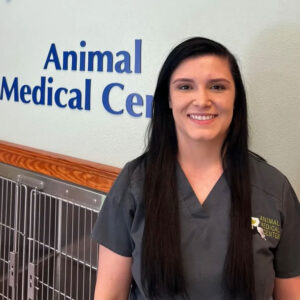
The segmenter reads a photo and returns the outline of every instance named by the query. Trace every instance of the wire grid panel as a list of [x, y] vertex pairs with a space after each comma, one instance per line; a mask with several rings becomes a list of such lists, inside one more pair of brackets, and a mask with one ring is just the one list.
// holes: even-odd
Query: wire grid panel
[[20, 299], [25, 299], [26, 289], [26, 276], [27, 268], [26, 263], [28, 255], [28, 251], [26, 235], [28, 234], [27, 218], [28, 204], [28, 190], [26, 186], [0, 176], [0, 299], [7, 299], [11, 300]]
[[30, 199], [29, 234], [28, 240], [29, 246], [28, 264], [29, 268], [28, 277], [28, 300], [59, 299], [92, 300], [96, 279], [97, 262], [98, 258], [97, 244], [89, 237], [97, 217], [98, 211], [64, 199], [33, 189], [31, 190]]

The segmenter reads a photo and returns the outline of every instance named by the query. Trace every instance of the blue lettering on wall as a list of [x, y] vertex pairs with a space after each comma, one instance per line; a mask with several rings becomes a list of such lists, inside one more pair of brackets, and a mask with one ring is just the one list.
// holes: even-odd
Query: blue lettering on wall
[[[47, 90], [48, 97], [47, 101], [47, 105], [50, 106], [52, 106], [52, 100], [53, 94], [52, 87], [48, 87]], [[54, 78], [50, 77], [49, 76], [48, 81], [50, 84], [53, 83], [53, 79]]]
[[[144, 106], [144, 102], [143, 98], [140, 94], [136, 93], [132, 93], [127, 96], [125, 100], [125, 104], [126, 110], [128, 114], [134, 117], [140, 117], [144, 114], [141, 112], [142, 111], [138, 112], [134, 109], [137, 107], [142, 107]], [[123, 108], [119, 110], [114, 110], [111, 106], [111, 102], [115, 100], [110, 98], [110, 93], [111, 91], [114, 87], [118, 87], [119, 89], [124, 90], [124, 85], [120, 83], [111, 83], [104, 88], [102, 96], [102, 100], [103, 106], [107, 112], [117, 115], [123, 114], [124, 110]], [[146, 95], [145, 115], [147, 119], [152, 117], [152, 103], [153, 97], [150, 95]]]
[[91, 108], [91, 79], [86, 79], [85, 82], [85, 101], [84, 110], [90, 110]]
[[[0, 92], [0, 100], [3, 100], [5, 98], [9, 101], [12, 96], [13, 96], [15, 102], [18, 102], [20, 97], [21, 102], [27, 104], [32, 103], [36, 105], [45, 105], [52, 106], [53, 102], [53, 89], [54, 91], [54, 102], [58, 107], [63, 108], [69, 107], [70, 109], [85, 110], [90, 110], [91, 105], [91, 101], [90, 97], [91, 93], [91, 79], [86, 79], [85, 81], [84, 98], [81, 89], [74, 88], [69, 90], [68, 88], [64, 87], [55, 88], [51, 86], [46, 86], [46, 77], [41, 77], [40, 84], [35, 86], [32, 88], [28, 85], [21, 85], [19, 88], [19, 81], [17, 77], [15, 77], [10, 88], [5, 77], [3, 77]], [[47, 81], [49, 84], [53, 83], [53, 78], [49, 77]]]
[[140, 117], [142, 114], [142, 112], [138, 113], [135, 112], [133, 108], [135, 106], [143, 106], [143, 99], [140, 94], [135, 93], [128, 95], [128, 97], [126, 99], [126, 109], [129, 114], [134, 117]]
[[146, 118], [151, 118], [152, 116], [152, 110], [153, 96], [151, 95], [146, 95]]
[[31, 90], [30, 86], [26, 85], [23, 85], [20, 90], [20, 98], [22, 102], [26, 104], [30, 103], [30, 98], [27, 98], [26, 100], [26, 95], [30, 95], [31, 94]]
[[63, 91], [66, 95], [68, 91], [66, 88], [62, 87], [60, 88], [58, 88], [55, 92], [54, 99], [57, 106], [61, 108], [64, 108], [68, 105], [66, 104], [62, 104], [61, 101], [61, 95]]
[[34, 104], [39, 105], [45, 105], [45, 85], [46, 79], [45, 77], [41, 77], [41, 85], [39, 86], [35, 86], [32, 91], [32, 100]]
[[131, 69], [130, 68], [130, 54], [128, 52], [124, 51], [121, 51], [117, 53], [117, 56], [123, 56], [123, 59], [122, 59], [116, 63], [115, 68], [116, 72], [120, 73], [124, 73], [124, 72], [128, 73], [132, 73]]
[[[80, 41], [80, 51], [72, 49], [63, 51], [58, 51], [55, 43], [51, 43], [43, 68], [45, 70], [52, 68], [58, 71], [66, 71], [70, 70], [74, 71], [101, 72], [115, 72], [121, 74], [140, 74], [142, 67], [142, 40], [135, 39], [133, 52], [122, 50], [114, 52], [107, 50], [86, 51], [87, 44], [85, 40]], [[11, 82], [5, 77], [2, 77], [0, 89], [0, 100], [6, 99], [8, 102], [11, 98], [12, 101], [27, 104], [31, 103], [38, 106], [46, 106], [50, 107], [54, 105], [63, 109], [67, 108], [80, 111], [83, 110], [87, 111], [91, 110], [91, 79], [85, 79], [83, 90], [75, 87], [71, 88], [55, 84], [53, 77], [41, 76], [39, 84], [33, 86], [26, 84], [20, 84], [19, 78], [15, 76]], [[102, 93], [102, 101], [103, 107], [109, 114], [118, 115], [127, 114], [135, 118], [143, 116], [150, 119], [152, 116], [152, 109], [153, 95], [144, 95], [137, 93], [124, 94], [125, 88], [124, 84], [115, 82], [106, 85]], [[112, 95], [112, 90], [122, 92], [119, 96]]]
[[[84, 71], [85, 69], [85, 68], [86, 52], [84, 51], [80, 51], [80, 64], [79, 69], [80, 71]], [[80, 46], [84, 48], [86, 46], [86, 42], [85, 41], [81, 41], [80, 44]]]
[[135, 73], [141, 73], [141, 57], [142, 41], [140, 40], [135, 40]]
[[119, 83], [112, 83], [108, 85], [107, 85], [103, 91], [102, 98], [102, 102], [104, 107], [109, 113], [118, 115], [119, 114], [123, 114], [123, 111], [125, 110], [122, 109], [118, 111], [113, 110], [110, 105], [109, 101], [109, 97], [111, 89], [115, 87], [118, 87], [123, 90], [125, 86]]
[[[49, 65], [53, 65], [56, 70], [62, 70], [66, 71], [70, 70], [75, 71], [91, 71], [104, 72], [102, 71], [110, 72], [125, 73], [129, 74], [133, 72], [137, 74], [141, 74], [141, 61], [142, 41], [138, 39], [135, 42], [134, 52], [132, 55], [126, 50], [119, 51], [114, 55], [112, 52], [107, 50], [103, 51], [95, 50], [97, 51], [79, 51], [78, 53], [74, 50], [63, 51], [59, 57], [55, 43], [52, 43], [49, 50], [43, 69], [45, 70], [49, 68]], [[81, 40], [80, 45], [81, 49], [86, 47], [86, 42]], [[134, 62], [133, 69], [131, 65], [132, 61]], [[134, 56], [133, 61], [130, 56]]]
[[54, 43], [52, 43], [50, 47], [48, 55], [44, 66], [43, 69], [48, 69], [48, 64], [50, 63], [54, 63], [56, 71], [57, 70], [61, 70], [61, 66], [59, 60], [59, 58], [57, 52], [56, 47]]
[[[74, 51], [64, 51], [63, 54], [63, 70], [67, 70], [69, 69], [69, 65], [71, 65], [71, 70], [77, 71], [77, 53]], [[70, 64], [69, 62], [70, 60]]]
[[97, 58], [96, 60], [96, 64], [97, 68], [95, 69], [99, 72], [102, 72], [103, 70], [103, 64], [104, 58], [105, 56], [107, 64], [106, 62], [107, 67], [106, 71], [109, 72], [113, 72], [113, 54], [109, 51], [102, 52], [98, 51], [92, 52], [93, 51], [89, 51], [88, 54], [88, 71], [94, 71], [95, 58]]
[[13, 82], [10, 90], [7, 83], [6, 77], [3, 77], [2, 79], [2, 83], [0, 93], [0, 100], [2, 100], [4, 96], [4, 92], [6, 95], [6, 99], [9, 100], [10, 100], [11, 97], [14, 92], [14, 97], [13, 97], [16, 102], [19, 100], [18, 95], [18, 78], [16, 77]]

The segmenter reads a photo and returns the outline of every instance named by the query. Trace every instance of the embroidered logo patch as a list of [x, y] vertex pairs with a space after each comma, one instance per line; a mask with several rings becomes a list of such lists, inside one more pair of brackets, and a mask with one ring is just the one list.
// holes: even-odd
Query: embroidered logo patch
[[266, 237], [270, 237], [275, 239], [278, 240], [280, 239], [280, 224], [278, 220], [276, 219], [271, 218], [263, 216], [258, 217], [260, 218], [254, 217], [251, 218], [251, 226], [252, 230], [257, 231], [260, 235], [262, 239], [266, 240]]
[[259, 219], [260, 221], [260, 225], [263, 229], [266, 236], [269, 237], [279, 240], [280, 238], [280, 226], [281, 228], [280, 222], [276, 219], [271, 218], [262, 216], [261, 215]]
[[259, 218], [253, 217], [251, 219], [251, 226], [252, 230], [257, 231], [260, 235], [262, 239], [266, 240], [266, 236], [265, 236], [263, 228], [258, 225], [260, 225], [260, 221]]

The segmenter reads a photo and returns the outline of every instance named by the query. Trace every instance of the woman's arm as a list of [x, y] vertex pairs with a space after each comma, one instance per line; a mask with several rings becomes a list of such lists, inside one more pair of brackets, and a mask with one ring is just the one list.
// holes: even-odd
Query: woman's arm
[[299, 300], [300, 298], [300, 276], [296, 277], [286, 279], [278, 278], [275, 279], [274, 296], [274, 300]]
[[119, 255], [105, 247], [101, 245], [99, 247], [99, 258], [97, 275], [97, 279], [95, 291], [94, 300], [127, 300], [128, 298], [131, 282], [131, 270], [132, 258]]

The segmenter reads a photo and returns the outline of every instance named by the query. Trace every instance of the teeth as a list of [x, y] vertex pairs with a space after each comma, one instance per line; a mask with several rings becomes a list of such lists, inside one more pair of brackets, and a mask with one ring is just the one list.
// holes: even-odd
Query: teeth
[[216, 116], [214, 115], [204, 115], [206, 116], [200, 115], [196, 115], [190, 114], [189, 117], [193, 119], [200, 120], [209, 120], [214, 118]]

